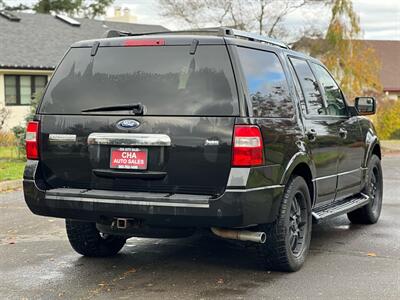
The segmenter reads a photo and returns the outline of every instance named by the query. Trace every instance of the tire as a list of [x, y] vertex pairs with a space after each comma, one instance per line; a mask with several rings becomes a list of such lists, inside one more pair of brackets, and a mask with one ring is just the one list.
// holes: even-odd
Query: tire
[[118, 236], [108, 235], [102, 236], [100, 232], [96, 229], [96, 223], [86, 222], [67, 219], [66, 222], [66, 229], [68, 238], [71, 245], [74, 250], [78, 253], [85, 256], [92, 257], [104, 257], [113, 256], [117, 254], [122, 248], [126, 242], [126, 238]]
[[381, 212], [382, 207], [383, 191], [383, 180], [382, 173], [381, 162], [378, 156], [374, 154], [371, 158], [368, 165], [368, 171], [366, 180], [366, 184], [362, 192], [373, 199], [366, 205], [349, 213], [348, 212], [348, 217], [351, 222], [355, 224], [375, 224], [379, 219]]
[[[260, 256], [265, 267], [269, 270], [291, 272], [299, 270], [304, 263], [308, 253], [310, 244], [312, 223], [311, 210], [311, 200], [308, 187], [304, 179], [299, 176], [294, 176], [289, 181], [285, 190], [281, 205], [277, 219], [274, 223], [261, 225], [259, 230], [267, 232], [266, 243], [258, 245]], [[297, 230], [298, 235], [296, 239], [295, 231]]]

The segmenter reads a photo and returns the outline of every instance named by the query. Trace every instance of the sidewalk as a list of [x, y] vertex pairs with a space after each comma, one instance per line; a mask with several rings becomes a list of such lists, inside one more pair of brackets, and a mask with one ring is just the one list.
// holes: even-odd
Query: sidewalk
[[14, 190], [21, 189], [22, 187], [22, 180], [18, 179], [20, 180], [15, 180], [1, 181], [0, 184], [0, 192], [2, 192]]
[[392, 156], [396, 157], [400, 156], [400, 140], [383, 140], [379, 143], [381, 143], [381, 145], [383, 156], [388, 156], [392, 157]]

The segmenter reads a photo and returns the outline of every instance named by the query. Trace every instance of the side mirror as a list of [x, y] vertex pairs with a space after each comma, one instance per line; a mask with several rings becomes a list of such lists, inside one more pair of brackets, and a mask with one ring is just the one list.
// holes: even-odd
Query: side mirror
[[359, 115], [371, 115], [375, 114], [376, 110], [376, 101], [374, 97], [356, 97], [355, 100], [355, 107]]

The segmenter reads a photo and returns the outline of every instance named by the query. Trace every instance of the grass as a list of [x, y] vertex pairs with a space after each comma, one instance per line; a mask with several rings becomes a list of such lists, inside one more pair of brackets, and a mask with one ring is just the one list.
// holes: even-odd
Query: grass
[[21, 159], [20, 155], [19, 155], [17, 147], [13, 146], [1, 146], [0, 149], [0, 159]]
[[21, 160], [0, 160], [0, 181], [13, 180], [22, 179], [24, 169], [25, 165], [25, 161]]
[[25, 163], [24, 159], [20, 156], [16, 147], [12, 146], [0, 146], [0, 181], [13, 180], [22, 179]]

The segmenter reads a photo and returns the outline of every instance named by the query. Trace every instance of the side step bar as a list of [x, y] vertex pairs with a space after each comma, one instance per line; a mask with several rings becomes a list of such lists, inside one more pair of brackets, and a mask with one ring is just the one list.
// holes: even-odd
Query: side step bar
[[349, 212], [368, 204], [370, 200], [369, 196], [361, 193], [351, 197], [338, 201], [332, 203], [316, 209], [311, 213], [313, 217], [315, 222], [318, 223], [328, 218], [335, 217], [342, 214]]

